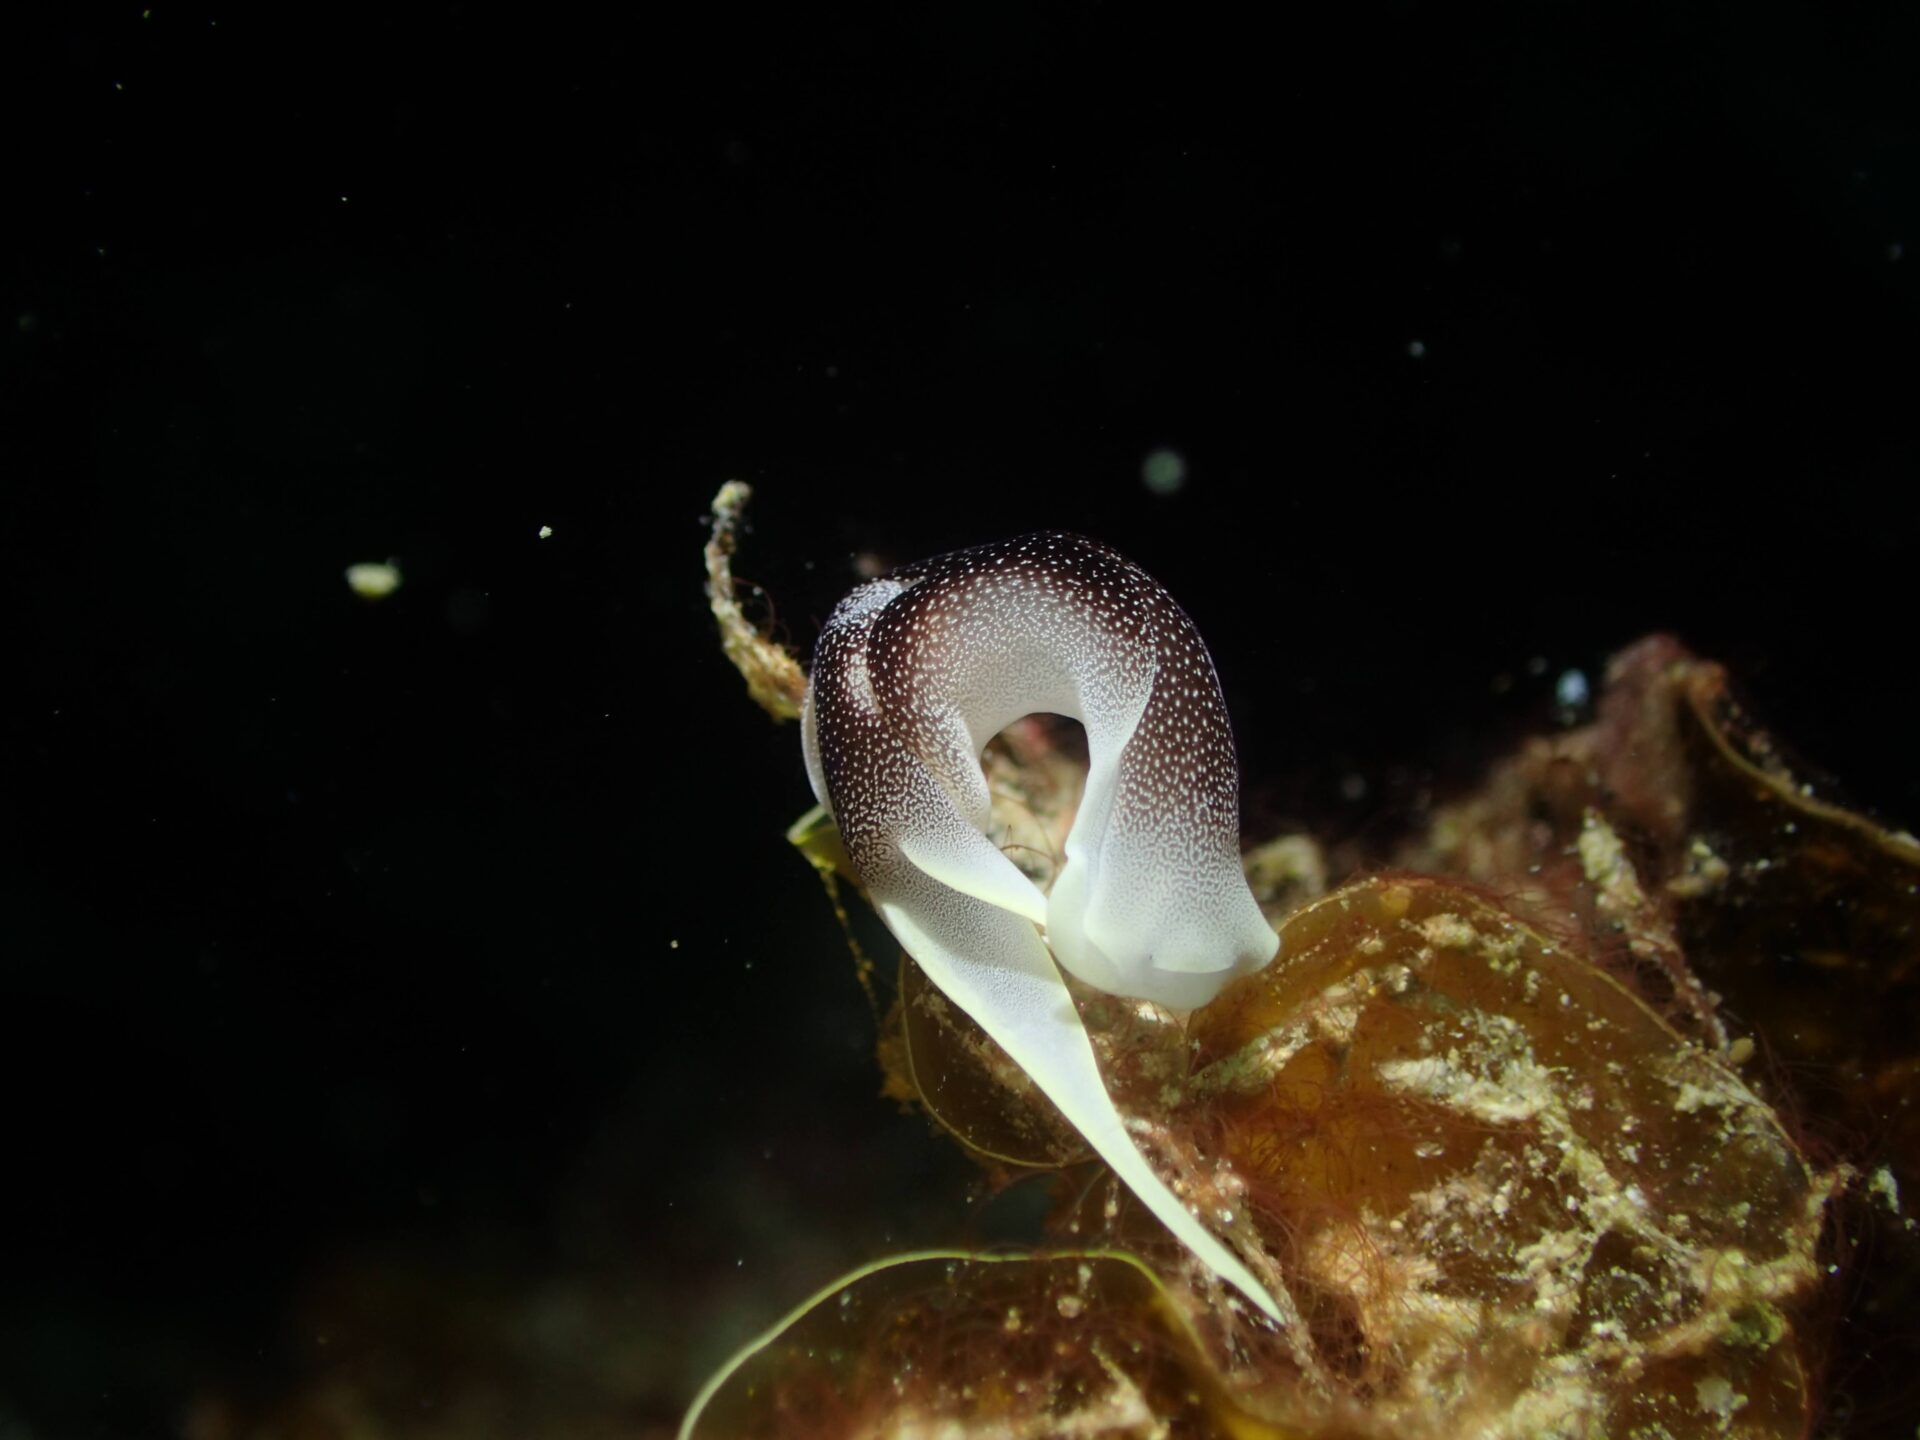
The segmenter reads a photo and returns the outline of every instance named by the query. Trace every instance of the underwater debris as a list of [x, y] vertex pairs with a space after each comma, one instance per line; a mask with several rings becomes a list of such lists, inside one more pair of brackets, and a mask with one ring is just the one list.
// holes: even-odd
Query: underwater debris
[[369, 602], [382, 600], [396, 592], [403, 582], [398, 564], [391, 559], [383, 562], [361, 562], [347, 566], [343, 574], [350, 589], [360, 598]]
[[737, 587], [731, 566], [741, 519], [752, 492], [746, 482], [730, 481], [723, 485], [712, 500], [709, 539], [704, 551], [709, 605], [721, 633], [723, 651], [745, 679], [752, 700], [777, 720], [798, 719], [807, 682], [804, 670], [789, 652], [766, 636], [747, 619], [737, 597]]

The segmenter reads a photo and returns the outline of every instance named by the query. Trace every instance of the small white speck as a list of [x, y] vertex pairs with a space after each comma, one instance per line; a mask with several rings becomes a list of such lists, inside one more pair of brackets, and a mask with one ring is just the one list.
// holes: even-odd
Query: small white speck
[[1590, 689], [1587, 677], [1578, 668], [1565, 671], [1556, 681], [1555, 694], [1557, 703], [1564, 707], [1575, 708], [1585, 705], [1589, 699]]
[[374, 601], [384, 599], [398, 589], [403, 581], [398, 565], [390, 560], [386, 562], [357, 563], [346, 568], [345, 577], [351, 589], [364, 600]]
[[1417, 339], [1413, 339], [1406, 345], [1406, 352], [1409, 357], [1416, 360], [1424, 358], [1427, 353], [1427, 347], [1424, 341]]
[[1883, 1166], [1871, 1176], [1868, 1188], [1869, 1194], [1883, 1205], [1889, 1213], [1897, 1216], [1901, 1213], [1897, 1181], [1889, 1167]]
[[550, 538], [553, 534], [553, 530], [551, 526], [542, 524], [539, 528], [537, 537], [543, 540]]

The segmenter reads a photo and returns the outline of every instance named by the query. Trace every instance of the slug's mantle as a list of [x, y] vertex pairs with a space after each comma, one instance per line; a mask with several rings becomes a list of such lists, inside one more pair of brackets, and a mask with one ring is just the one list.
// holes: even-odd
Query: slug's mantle
[[[834, 610], [820, 638], [802, 714], [806, 766], [817, 798], [833, 814], [855, 868], [889, 929], [938, 986], [1016, 1060], [1152, 1212], [1215, 1271], [1279, 1319], [1279, 1307], [1239, 1261], [1192, 1216], [1140, 1156], [1103, 1084], [1089, 1042], [1055, 962], [1105, 992], [1190, 1010], [1273, 958], [1279, 943], [1246, 885], [1238, 853], [1237, 772], [1227, 714], [1211, 661], [1191, 622], [1158, 583], [1113, 550], [1077, 535], [1042, 533], [942, 556], [856, 588]], [[1064, 714], [1085, 726], [1091, 760], [1085, 794], [1065, 846], [1067, 860], [1050, 894], [1043, 894], [986, 836], [990, 797], [979, 757], [995, 733], [1033, 712]]]

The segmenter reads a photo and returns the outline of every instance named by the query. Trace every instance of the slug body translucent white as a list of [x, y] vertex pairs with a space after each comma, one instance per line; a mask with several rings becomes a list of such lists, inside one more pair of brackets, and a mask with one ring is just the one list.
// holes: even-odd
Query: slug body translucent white
[[[1104, 1087], [1087, 1037], [1054, 961], [1103, 991], [1188, 1009], [1208, 1002], [1230, 979], [1268, 963], [1279, 944], [1246, 886], [1238, 855], [1237, 771], [1227, 716], [1211, 661], [1191, 622], [1157, 583], [1115, 551], [1080, 536], [1046, 532], [937, 558], [858, 587], [837, 606], [821, 635], [802, 718], [807, 769], [884, 921], [933, 982], [1009, 1052], [1155, 1215], [1211, 1268], [1278, 1319], [1278, 1306], [1239, 1260], [1184, 1207], [1141, 1157]], [[1085, 726], [1091, 759], [1086, 791], [1066, 843], [1066, 864], [1047, 896], [986, 838], [990, 799], [979, 756], [989, 740], [1014, 719], [1039, 711], [1073, 717]]]

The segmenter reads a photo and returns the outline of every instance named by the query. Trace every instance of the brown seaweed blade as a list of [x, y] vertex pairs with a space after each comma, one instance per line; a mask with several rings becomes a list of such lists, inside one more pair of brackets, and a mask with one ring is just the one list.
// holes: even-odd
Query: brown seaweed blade
[[1815, 1255], [1832, 1178], [1814, 1174], [1763, 1104], [1730, 1069], [1679, 1035], [1619, 981], [1476, 893], [1440, 882], [1384, 877], [1348, 887], [1290, 918], [1280, 961], [1195, 1015], [1194, 1127], [1215, 1129], [1246, 1180], [1259, 1228], [1310, 1326], [1327, 1371], [1383, 1434], [1537, 1434], [1800, 1435], [1812, 1408], [1795, 1337], [1795, 1315], [1817, 1287]]
[[1850, 1122], [1880, 1134], [1882, 1117], [1894, 1124], [1885, 1147], [1903, 1181], [1920, 1185], [1920, 1086], [1916, 1086], [1915, 1016], [1920, 1014], [1920, 843], [1818, 796], [1779, 759], [1776, 747], [1732, 699], [1722, 667], [1695, 662], [1678, 679], [1692, 780], [1689, 816], [1689, 866], [1669, 882], [1679, 902], [1679, 924], [1701, 973], [1783, 1061], [1818, 1066]]
[[888, 1026], [900, 1036], [899, 1064], [910, 1092], [936, 1120], [984, 1160], [1020, 1167], [1058, 1167], [1085, 1160], [1092, 1152], [1065, 1118], [979, 1026], [947, 1000], [904, 953], [900, 959], [898, 1003]]
[[[1851, 1161], [1866, 1180], [1859, 1203], [1847, 1207], [1836, 1257], [1848, 1293], [1824, 1377], [1836, 1413], [1852, 1413], [1862, 1434], [1885, 1426], [1906, 1434], [1920, 1389], [1920, 1339], [1909, 1319], [1920, 1307], [1920, 1232], [1901, 1204], [1920, 1179], [1920, 843], [1836, 800], [1828, 785], [1813, 782], [1735, 697], [1724, 667], [1695, 657], [1670, 637], [1653, 636], [1613, 660], [1597, 723], [1555, 738], [1534, 740], [1496, 767], [1482, 789], [1437, 814], [1429, 834], [1400, 858], [1416, 868], [1464, 875], [1519, 899], [1531, 915], [1582, 915], [1603, 950], [1613, 935], [1663, 934], [1718, 1010], [1690, 1033], [1720, 1032], [1734, 1058], [1758, 1057], [1756, 1082], [1828, 1151]], [[1583, 830], [1598, 827], [1623, 840], [1618, 853], [1642, 898], [1627, 916], [1600, 914], [1607, 874], [1567, 859], [1579, 853]], [[1690, 992], [1676, 983], [1671, 1011], [1686, 1021]]]
[[[1477, 892], [1429, 879], [1382, 877], [1345, 888], [1285, 922], [1283, 959], [1192, 1017], [1193, 1066], [1183, 1106], [1154, 1118], [1163, 1157], [1190, 1195], [1220, 1195], [1201, 1153], [1224, 1154], [1241, 1180], [1232, 1226], [1243, 1252], [1261, 1251], [1305, 1331], [1257, 1344], [1202, 1292], [1173, 1284], [1178, 1249], [1124, 1203], [1102, 1223], [1098, 1201], [1067, 1212], [1084, 1234], [1103, 1230], [1170, 1266], [1155, 1292], [1182, 1312], [1196, 1344], [1180, 1361], [1208, 1409], [1137, 1384], [1126, 1403], [1146, 1405], [1153, 1424], [1111, 1433], [1201, 1433], [1230, 1415], [1230, 1433], [1312, 1436], [1601, 1435], [1785, 1437], [1803, 1434], [1814, 1408], [1800, 1338], [1821, 1277], [1816, 1257], [1833, 1177], [1812, 1170], [1768, 1108], [1725, 1063], [1679, 1034], [1618, 979]], [[996, 1382], [1007, 1364], [1024, 1375], [1017, 1396], [1051, 1395], [1068, 1410], [1098, 1403], [1073, 1370], [1089, 1352], [1066, 1350], [1060, 1374], [1037, 1362], [1018, 1328], [1002, 1333], [970, 1309], [968, 1348], [945, 1350], [931, 1374], [899, 1340], [896, 1311], [854, 1299], [834, 1319], [843, 1336], [833, 1347], [805, 1332], [806, 1367], [781, 1371], [776, 1429], [712, 1433], [830, 1433], [839, 1423], [886, 1433], [938, 1418], [1010, 1434], [1051, 1433]], [[1054, 1259], [1036, 1257], [1006, 1266], [972, 1299], [1001, 1317], [1063, 1314]], [[1065, 1296], [1072, 1320], [1125, 1328], [1138, 1318], [1106, 1290]], [[984, 1070], [956, 1083], [986, 1087], [989, 1108], [1006, 1104], [1008, 1088]]]
[[1175, 1440], [1288, 1440], [1291, 1434], [1241, 1413], [1223, 1394], [1195, 1334], [1150, 1270], [1123, 1253], [1088, 1251], [1035, 1256], [940, 1252], [898, 1257], [858, 1270], [811, 1299], [733, 1359], [708, 1385], [685, 1420], [680, 1440], [809, 1440], [815, 1436], [983, 1434], [1014, 1440], [1063, 1435], [1153, 1435]]

